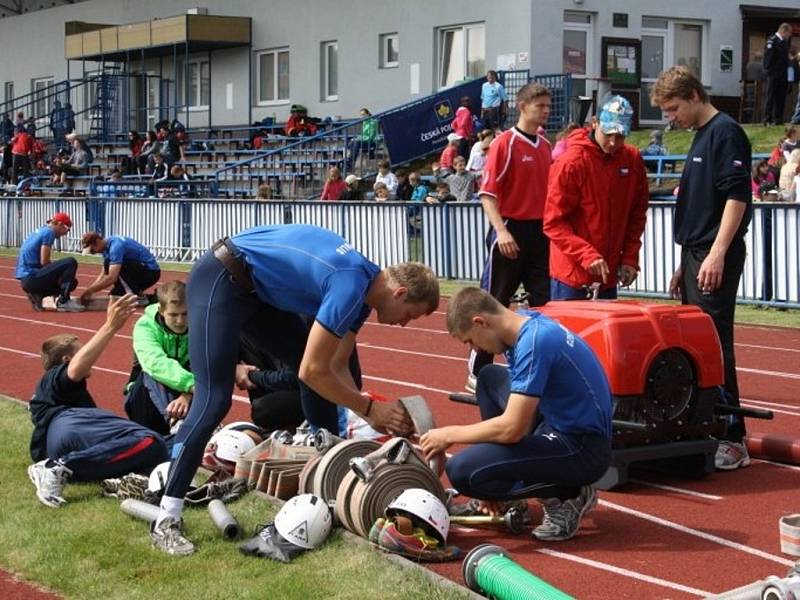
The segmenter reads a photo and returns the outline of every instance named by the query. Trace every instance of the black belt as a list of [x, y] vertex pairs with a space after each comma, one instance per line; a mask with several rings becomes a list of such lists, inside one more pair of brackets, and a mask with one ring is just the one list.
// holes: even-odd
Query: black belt
[[246, 264], [243, 259], [236, 256], [237, 251], [233, 243], [226, 237], [216, 242], [212, 248], [214, 255], [222, 264], [231, 276], [232, 281], [249, 293], [254, 292], [254, 285]]

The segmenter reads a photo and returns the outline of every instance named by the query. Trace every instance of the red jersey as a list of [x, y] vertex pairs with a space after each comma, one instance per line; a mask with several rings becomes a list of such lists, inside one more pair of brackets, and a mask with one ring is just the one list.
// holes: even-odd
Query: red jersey
[[452, 169], [453, 167], [453, 162], [456, 156], [458, 156], [458, 150], [455, 146], [448, 144], [444, 149], [441, 154], [439, 160], [440, 166], [441, 168]]
[[24, 131], [23, 132], [17, 133], [11, 141], [12, 147], [12, 153], [18, 155], [28, 155], [33, 151], [34, 143], [34, 138]]
[[501, 133], [491, 144], [484, 167], [479, 194], [495, 197], [501, 217], [519, 220], [538, 220], [543, 218], [544, 205], [547, 193], [548, 177], [551, 160], [551, 150], [549, 142], [543, 136], [537, 136], [535, 142], [514, 128]]

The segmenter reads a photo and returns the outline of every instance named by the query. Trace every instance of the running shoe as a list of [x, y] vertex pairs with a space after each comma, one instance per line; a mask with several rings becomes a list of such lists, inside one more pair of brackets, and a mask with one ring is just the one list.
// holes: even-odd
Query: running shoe
[[542, 523], [532, 531], [532, 535], [537, 539], [543, 541], [561, 541], [571, 539], [577, 533], [580, 526], [581, 519], [597, 505], [597, 492], [592, 486], [583, 486], [579, 495], [575, 498], [563, 501], [556, 499], [545, 499], [541, 501], [544, 511], [544, 517]]
[[750, 458], [746, 446], [742, 443], [720, 440], [715, 456], [715, 468], [721, 470], [733, 470], [750, 465]]
[[58, 508], [66, 504], [66, 500], [62, 496], [63, 490], [69, 478], [72, 474], [72, 471], [60, 462], [46, 459], [28, 466], [28, 474], [31, 481], [36, 488], [36, 493], [37, 497], [41, 503], [49, 507]]

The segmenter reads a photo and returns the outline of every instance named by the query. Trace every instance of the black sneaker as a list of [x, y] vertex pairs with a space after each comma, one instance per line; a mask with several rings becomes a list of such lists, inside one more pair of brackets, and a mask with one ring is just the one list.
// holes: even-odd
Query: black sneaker
[[44, 296], [37, 294], [26, 292], [26, 294], [31, 304], [34, 311], [41, 312], [45, 310], [42, 303]]

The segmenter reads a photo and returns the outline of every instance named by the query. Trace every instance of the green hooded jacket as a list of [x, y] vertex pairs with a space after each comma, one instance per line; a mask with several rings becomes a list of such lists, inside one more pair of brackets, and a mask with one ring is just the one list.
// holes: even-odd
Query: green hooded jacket
[[139, 372], [143, 371], [168, 388], [181, 392], [188, 392], [194, 385], [194, 377], [189, 368], [188, 333], [176, 334], [168, 328], [158, 310], [159, 304], [152, 304], [145, 309], [144, 313], [135, 324], [133, 332], [134, 363], [130, 383], [135, 380]]

